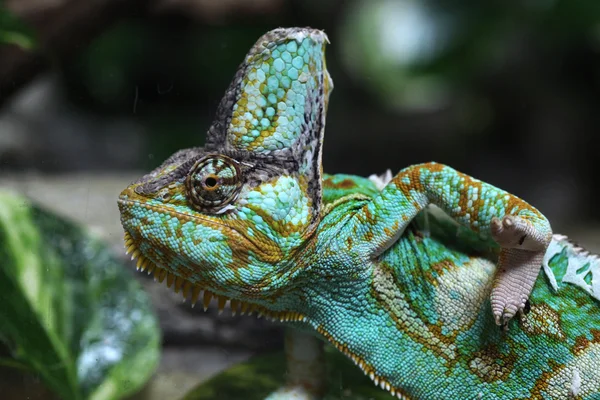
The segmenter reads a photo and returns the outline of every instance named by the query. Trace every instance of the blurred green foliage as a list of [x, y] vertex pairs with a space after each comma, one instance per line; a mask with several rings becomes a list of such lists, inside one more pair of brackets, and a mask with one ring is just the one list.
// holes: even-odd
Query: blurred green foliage
[[97, 400], [118, 399], [136, 391], [147, 381], [158, 365], [160, 337], [157, 321], [150, 307], [147, 296], [123, 264], [117, 261], [105, 245], [78, 226], [31, 204], [24, 198], [5, 192], [0, 192], [0, 304], [0, 338], [11, 350], [14, 360], [0, 360], [0, 364], [21, 366], [38, 375], [47, 387], [64, 400], [92, 399]]
[[33, 31], [33, 30], [17, 17], [6, 9], [3, 5], [3, 1], [0, 0], [0, 44], [10, 44], [18, 46], [26, 50], [33, 50], [37, 45], [37, 40]]
[[519, 49], [515, 41], [530, 40], [533, 46], [549, 49], [558, 56], [576, 42], [600, 45], [600, 2], [592, 0], [532, 0], [507, 4], [501, 1], [476, 2], [465, 0], [444, 1], [440, 0], [362, 0], [354, 2], [348, 11], [342, 27], [344, 61], [347, 68], [368, 91], [379, 98], [381, 103], [393, 108], [415, 111], [443, 108], [460, 92], [476, 91], [477, 79], [511, 63], [512, 52]]

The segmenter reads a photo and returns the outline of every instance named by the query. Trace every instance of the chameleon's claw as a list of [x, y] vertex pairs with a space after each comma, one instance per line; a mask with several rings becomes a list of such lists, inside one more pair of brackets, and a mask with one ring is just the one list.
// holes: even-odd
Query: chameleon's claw
[[525, 304], [525, 306], [523, 310], [522, 309], [523, 315], [528, 315], [531, 310], [531, 304], [529, 300], [527, 300]]
[[517, 216], [506, 216], [501, 220], [495, 217], [491, 222], [491, 232], [493, 238], [502, 248], [498, 261], [498, 268], [492, 290], [491, 299], [492, 309], [496, 324], [504, 326], [518, 312], [522, 312], [527, 306], [529, 296], [541, 268], [544, 254], [551, 237], [537, 231], [533, 224], [525, 219]]

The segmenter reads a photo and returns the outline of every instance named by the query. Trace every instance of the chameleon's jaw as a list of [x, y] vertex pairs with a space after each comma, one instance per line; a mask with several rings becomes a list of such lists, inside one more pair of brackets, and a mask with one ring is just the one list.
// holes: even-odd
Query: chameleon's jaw
[[129, 232], [125, 232], [124, 239], [126, 254], [131, 254], [131, 259], [136, 260], [136, 269], [141, 272], [147, 272], [149, 275], [154, 273], [154, 280], [161, 283], [164, 282], [168, 288], [172, 287], [176, 294], [181, 292], [184, 300], [190, 299], [193, 308], [202, 295], [202, 303], [204, 311], [207, 311], [211, 301], [215, 297], [220, 315], [227, 305], [230, 309], [234, 317], [238, 312], [242, 315], [251, 315], [255, 312], [259, 318], [264, 317], [271, 320], [277, 320], [281, 322], [286, 322], [293, 321], [304, 322], [308, 319], [303, 315], [297, 312], [287, 311], [277, 311], [271, 310], [261, 305], [228, 297], [224, 295], [218, 294], [198, 284], [177, 275], [176, 274], [158, 266], [148, 258], [142, 254], [137, 245], [135, 240]]

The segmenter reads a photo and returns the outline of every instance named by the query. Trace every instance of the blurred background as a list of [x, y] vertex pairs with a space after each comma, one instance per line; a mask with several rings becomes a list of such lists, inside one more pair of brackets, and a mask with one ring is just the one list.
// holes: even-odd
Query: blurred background
[[[329, 109], [323, 159], [325, 171], [369, 175], [391, 169], [393, 173], [408, 165], [428, 161], [441, 162], [507, 190], [534, 204], [550, 219], [555, 230], [568, 234], [591, 249], [600, 247], [599, 221], [600, 149], [600, 3], [596, 0], [524, 0], [520, 2], [449, 0], [0, 0], [0, 185], [16, 189], [100, 232], [121, 253], [122, 239], [115, 199], [120, 189], [180, 148], [201, 145], [220, 99], [249, 47], [265, 32], [278, 26], [309, 26], [325, 30], [331, 42], [327, 49], [327, 64], [335, 84]], [[165, 355], [161, 371], [181, 371], [197, 377], [203, 367], [207, 375], [256, 351], [281, 345], [280, 329], [262, 321], [193, 312], [157, 285], [148, 284], [164, 330]], [[268, 332], [267, 339], [256, 340], [257, 332]]]

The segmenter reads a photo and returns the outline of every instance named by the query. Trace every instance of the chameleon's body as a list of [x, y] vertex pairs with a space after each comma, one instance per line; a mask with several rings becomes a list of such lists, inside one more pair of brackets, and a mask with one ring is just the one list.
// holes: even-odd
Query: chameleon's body
[[[209, 130], [205, 147], [180, 151], [158, 168], [123, 191], [119, 201], [128, 250], [140, 259], [138, 264], [196, 301], [202, 290], [205, 305], [216, 295], [221, 309], [229, 298], [232, 309], [258, 312], [283, 321], [302, 332], [314, 332], [344, 352], [379, 385], [402, 399], [532, 399], [599, 398], [600, 382], [600, 260], [551, 232], [547, 219], [533, 207], [513, 195], [436, 163], [408, 167], [385, 182], [344, 175], [322, 175], [321, 150], [328, 96], [333, 86], [325, 67], [324, 48], [326, 37], [320, 30], [278, 29], [263, 36], [247, 55], [219, 108], [215, 122]], [[291, 364], [288, 386], [271, 397], [284, 398], [294, 392], [310, 398], [320, 394], [318, 351], [304, 335], [297, 336], [309, 350], [287, 354], [304, 359], [307, 369]], [[432, 202], [446, 213], [426, 207]]]

